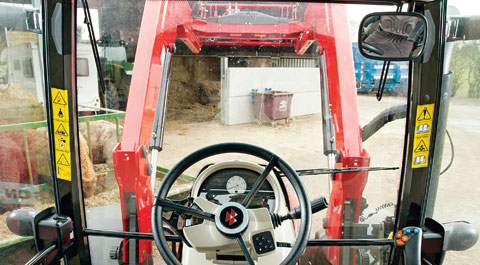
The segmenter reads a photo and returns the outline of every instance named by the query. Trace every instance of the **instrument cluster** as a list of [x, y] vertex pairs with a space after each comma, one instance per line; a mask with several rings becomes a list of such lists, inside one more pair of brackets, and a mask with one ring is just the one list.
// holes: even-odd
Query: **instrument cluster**
[[[248, 193], [260, 175], [258, 172], [252, 170], [241, 168], [227, 168], [215, 172], [206, 178], [204, 182], [201, 184], [198, 195], [196, 196], [205, 198], [210, 201], [215, 203], [221, 205], [227, 202], [236, 202], [241, 203], [244, 198]], [[265, 207], [272, 211], [275, 209], [275, 194], [270, 183], [266, 180], [255, 196], [249, 208], [256, 208]]]

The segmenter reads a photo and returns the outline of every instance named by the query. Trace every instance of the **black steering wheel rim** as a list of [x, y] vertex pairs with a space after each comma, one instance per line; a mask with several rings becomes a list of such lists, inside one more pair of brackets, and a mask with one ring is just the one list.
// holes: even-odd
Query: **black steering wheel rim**
[[154, 200], [152, 212], [152, 226], [154, 239], [157, 247], [161, 255], [167, 264], [181, 265], [181, 264], [169, 249], [167, 241], [163, 232], [162, 217], [161, 219], [162, 207], [157, 204], [158, 199], [166, 199], [168, 192], [175, 181], [184, 171], [194, 164], [204, 159], [215, 155], [227, 153], [240, 153], [247, 154], [269, 161], [273, 158], [277, 159], [276, 165], [285, 175], [292, 185], [297, 195], [301, 210], [301, 223], [299, 232], [296, 241], [289, 254], [282, 262], [281, 265], [293, 264], [297, 262], [303, 252], [308, 240], [311, 224], [311, 208], [308, 196], [297, 174], [289, 165], [276, 155], [269, 151], [254, 145], [239, 143], [222, 143], [205, 147], [194, 152], [183, 159], [174, 166], [165, 177], [158, 190]]

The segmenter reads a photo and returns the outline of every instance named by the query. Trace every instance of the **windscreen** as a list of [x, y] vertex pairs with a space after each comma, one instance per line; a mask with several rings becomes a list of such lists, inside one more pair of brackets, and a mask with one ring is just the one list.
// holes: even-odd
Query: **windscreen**
[[[81, 133], [91, 140], [91, 163], [103, 174], [86, 199], [88, 226], [94, 228], [123, 230], [119, 196], [122, 191], [114, 177], [123, 178], [121, 172], [112, 172], [114, 165], [111, 152], [118, 140], [124, 141], [141, 127], [149, 145], [152, 123], [147, 119], [139, 124], [141, 110], [151, 105], [150, 114], [152, 118], [160, 85], [168, 44], [176, 49], [172, 52], [162, 149], [157, 158], [155, 192], [167, 172], [188, 154], [206, 146], [228, 142], [252, 144], [275, 153], [297, 171], [310, 199], [325, 196], [330, 202], [329, 208], [313, 215], [310, 238], [329, 239], [348, 239], [387, 238], [393, 230], [403, 153], [409, 63], [392, 63], [385, 72], [383, 62], [366, 59], [358, 53], [357, 38], [359, 23], [365, 14], [375, 11], [393, 11], [396, 7], [305, 3], [180, 1], [157, 5], [145, 4], [161, 13], [159, 22], [146, 22], [155, 14], [142, 3], [119, 2], [113, 6], [101, 1], [89, 6], [98, 19], [94, 27], [99, 27], [104, 76], [108, 85], [104, 98], [114, 109], [128, 112], [116, 120], [93, 121], [86, 125], [80, 124]], [[171, 188], [170, 195], [177, 200], [201, 195], [220, 205], [246, 194], [259, 174], [232, 166], [230, 170], [237, 172], [226, 176], [222, 170], [212, 172], [210, 177], [202, 177], [202, 173], [219, 163], [247, 161], [263, 167], [269, 162], [236, 152], [207, 158], [189, 167]], [[278, 171], [262, 190], [268, 197], [263, 206], [283, 215], [298, 204], [292, 184]], [[346, 264], [366, 255], [379, 261], [387, 257], [383, 248], [375, 250], [331, 247], [326, 249], [326, 258], [333, 264]], [[155, 30], [164, 31], [164, 39], [154, 46], [151, 42]], [[127, 59], [120, 61], [114, 56], [102, 56], [123, 48]], [[112, 213], [99, 219], [94, 215], [102, 213], [99, 209], [107, 209]], [[158, 87], [141, 100], [149, 86]], [[385, 86], [379, 90], [380, 79], [385, 79]], [[262, 200], [259, 196], [257, 206], [262, 208]], [[385, 122], [393, 114], [394, 120]], [[381, 94], [381, 102], [377, 98], [377, 93]], [[122, 244], [118, 240], [109, 244]], [[157, 253], [153, 259], [161, 259]], [[201, 191], [192, 194], [192, 189]]]

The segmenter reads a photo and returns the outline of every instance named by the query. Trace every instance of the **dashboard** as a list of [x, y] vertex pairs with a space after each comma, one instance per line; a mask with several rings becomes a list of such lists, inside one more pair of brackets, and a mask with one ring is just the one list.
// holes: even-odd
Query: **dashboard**
[[[255, 182], [261, 174], [251, 169], [241, 168], [225, 168], [214, 172], [207, 177], [200, 186], [197, 196], [202, 197], [214, 203], [221, 205], [227, 202], [234, 202], [241, 203], [245, 197], [250, 191]], [[272, 211], [275, 209], [275, 193], [271, 185], [267, 179], [255, 196], [249, 208], [258, 208], [265, 207]]]

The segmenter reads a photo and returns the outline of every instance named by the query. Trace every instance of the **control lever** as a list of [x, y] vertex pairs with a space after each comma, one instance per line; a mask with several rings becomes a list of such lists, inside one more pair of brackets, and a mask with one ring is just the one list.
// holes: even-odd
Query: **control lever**
[[[301, 214], [300, 205], [298, 205], [284, 216], [280, 216], [277, 214], [271, 213], [272, 220], [274, 227], [275, 228], [281, 225], [282, 222], [286, 220], [292, 219], [296, 219], [300, 218]], [[321, 196], [311, 201], [311, 206], [312, 214], [328, 208], [328, 203], [325, 197]]]
[[422, 229], [417, 227], [406, 227], [397, 232], [395, 237], [395, 245], [398, 249], [402, 249], [403, 251], [405, 265], [421, 265], [421, 245], [423, 234]]

